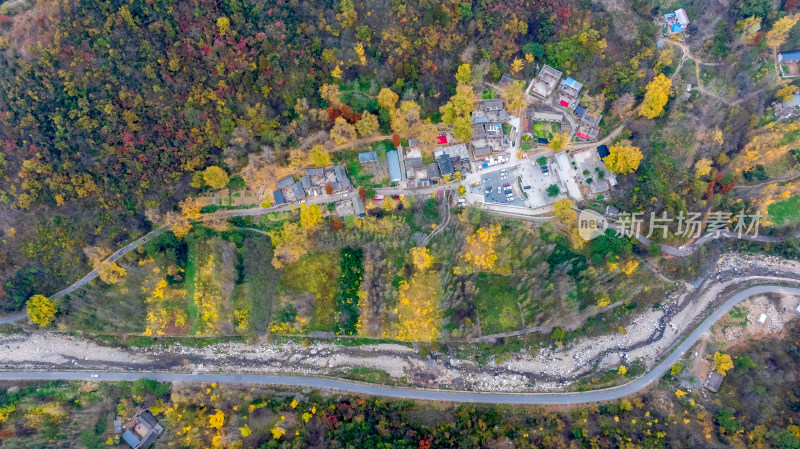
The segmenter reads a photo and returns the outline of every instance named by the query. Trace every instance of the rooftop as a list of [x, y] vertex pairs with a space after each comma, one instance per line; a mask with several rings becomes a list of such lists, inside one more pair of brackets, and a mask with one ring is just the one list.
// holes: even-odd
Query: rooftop
[[358, 158], [360, 163], [375, 162], [377, 161], [377, 153], [374, 151], [370, 151], [368, 152], [363, 152], [358, 154]]
[[401, 173], [399, 157], [397, 150], [391, 150], [386, 153], [390, 179], [393, 182], [397, 182], [402, 180], [402, 173]]

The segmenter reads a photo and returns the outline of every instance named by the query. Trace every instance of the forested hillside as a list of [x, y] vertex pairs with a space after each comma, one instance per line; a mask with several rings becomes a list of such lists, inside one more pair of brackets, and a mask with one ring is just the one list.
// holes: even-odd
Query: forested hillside
[[[274, 165], [286, 165], [289, 154], [317, 131], [325, 131], [342, 111], [324, 111], [330, 104], [317, 93], [324, 83], [338, 84], [343, 92], [353, 83], [375, 93], [387, 85], [405, 99], [418, 102], [423, 117], [438, 122], [438, 108], [455, 90], [454, 72], [460, 62], [473, 62], [475, 82], [496, 82], [505, 71], [521, 78], [534, 74], [536, 65], [546, 61], [568, 70], [592, 71], [587, 83], [608, 101], [625, 92], [636, 92], [646, 73], [638, 66], [653, 55], [654, 36], [637, 32], [636, 18], [615, 21], [598, 6], [584, 2], [516, 1], [497, 3], [380, 2], [212, 1], [101, 1], [81, 0], [5, 4], [0, 11], [0, 138], [3, 178], [0, 182], [1, 220], [5, 239], [0, 258], [0, 275], [7, 281], [2, 307], [16, 309], [33, 292], [32, 283], [38, 283], [37, 292], [50, 294], [88, 269], [82, 250], [89, 246], [111, 246], [141, 234], [154, 224], [144, 218], [146, 210], [170, 210], [191, 191], [191, 177], [209, 165], [221, 164], [233, 172], [243, 168], [248, 152], [268, 152]], [[388, 130], [389, 112], [380, 107], [375, 96], [353, 95], [346, 99], [353, 118], [362, 110], [377, 115], [383, 128]]]

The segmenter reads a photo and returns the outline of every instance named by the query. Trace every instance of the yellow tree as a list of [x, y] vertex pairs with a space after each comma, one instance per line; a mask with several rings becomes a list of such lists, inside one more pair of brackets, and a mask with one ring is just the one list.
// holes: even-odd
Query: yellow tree
[[577, 212], [571, 207], [576, 203], [568, 198], [563, 198], [563, 199], [556, 201], [553, 205], [555, 217], [558, 222], [564, 225], [571, 226], [574, 224], [577, 219]]
[[789, 31], [793, 28], [800, 18], [800, 14], [796, 13], [791, 15], [786, 16], [776, 21], [771, 29], [766, 35], [767, 42], [770, 48], [776, 50], [782, 46], [787, 40]]
[[665, 67], [669, 66], [672, 64], [674, 56], [674, 51], [673, 47], [669, 46], [665, 46], [659, 53], [658, 58], [658, 65]]
[[731, 370], [734, 366], [732, 361], [730, 355], [718, 352], [714, 353], [714, 359], [712, 369], [718, 372], [721, 376], [726, 376], [727, 371]]
[[342, 117], [337, 117], [333, 127], [330, 132], [330, 136], [339, 146], [356, 138], [356, 129]]
[[512, 111], [516, 111], [523, 106], [524, 102], [524, 91], [525, 89], [524, 82], [520, 81], [514, 81], [505, 89], [504, 93], [505, 99], [508, 109]]
[[429, 118], [421, 128], [417, 136], [419, 140], [422, 151], [427, 154], [431, 154], [437, 143], [437, 130], [435, 126], [431, 124], [430, 120]]
[[366, 137], [371, 135], [375, 133], [379, 128], [379, 124], [377, 116], [368, 112], [363, 110], [362, 117], [355, 125], [357, 132], [360, 137]]
[[712, 165], [712, 161], [706, 158], [702, 158], [695, 163], [695, 177], [699, 179], [700, 177], [708, 175], [711, 171]]
[[455, 137], [459, 140], [463, 142], [469, 142], [471, 139], [471, 121], [469, 117], [458, 117], [453, 124], [453, 132]]
[[500, 225], [491, 225], [488, 227], [481, 227], [472, 235], [467, 237], [466, 241], [464, 259], [477, 271], [485, 270], [488, 271], [494, 269], [497, 256], [495, 249], [495, 244], [501, 233], [501, 229]]
[[792, 100], [794, 93], [797, 89], [797, 87], [790, 84], [787, 84], [779, 89], [776, 93], [776, 97], [779, 101], [783, 102], [787, 102]]
[[416, 247], [411, 250], [412, 261], [415, 268], [418, 272], [427, 270], [431, 267], [433, 259], [428, 248], [424, 247]]
[[669, 98], [670, 90], [672, 86], [672, 81], [663, 74], [658, 74], [646, 87], [646, 91], [642, 107], [641, 114], [648, 118], [654, 118], [660, 115]]
[[310, 245], [307, 234], [299, 224], [286, 221], [281, 229], [277, 229], [269, 232], [270, 239], [274, 247], [273, 258], [272, 263], [275, 268], [280, 268], [286, 264], [292, 263], [296, 261], [303, 255], [307, 253]]
[[42, 327], [46, 326], [54, 320], [57, 310], [52, 300], [45, 296], [36, 294], [32, 296], [26, 303], [27, 315], [32, 322]]
[[470, 84], [471, 80], [471, 69], [470, 64], [465, 63], [459, 66], [457, 71], [456, 78], [458, 84]]
[[331, 158], [329, 153], [325, 149], [322, 145], [318, 144], [313, 146], [309, 152], [309, 156], [313, 165], [320, 167], [325, 167], [331, 163]]
[[553, 136], [549, 141], [549, 145], [551, 149], [555, 152], [559, 152], [564, 151], [567, 147], [569, 138], [569, 134], [565, 133], [558, 133]]
[[300, 221], [301, 225], [304, 230], [309, 230], [315, 227], [321, 220], [322, 214], [321, 210], [317, 204], [306, 205], [304, 202], [300, 207]]
[[223, 16], [218, 18], [216, 23], [219, 30], [221, 36], [224, 36], [226, 34], [230, 27], [230, 20], [226, 17]]
[[341, 105], [340, 94], [339, 86], [334, 84], [324, 84], [319, 88], [319, 92], [322, 98], [327, 101], [329, 105], [336, 107]]
[[229, 179], [228, 174], [221, 168], [217, 166], [209, 166], [204, 170], [203, 175], [204, 182], [211, 187], [215, 189], [221, 189], [228, 185]]
[[377, 101], [381, 107], [390, 110], [394, 108], [396, 104], [399, 99], [398, 95], [388, 88], [382, 88], [377, 97]]
[[515, 58], [512, 63], [511, 67], [512, 73], [516, 74], [517, 73], [521, 71], [524, 65], [524, 64], [523, 60], [519, 58]]
[[115, 284], [119, 282], [119, 280], [127, 274], [126, 270], [115, 263], [105, 261], [100, 264], [98, 268], [98, 276], [101, 280], [107, 284]]
[[621, 144], [612, 146], [609, 151], [609, 155], [605, 159], [605, 164], [606, 168], [615, 173], [622, 174], [626, 174], [631, 173], [637, 169], [643, 157], [639, 148], [634, 146]]

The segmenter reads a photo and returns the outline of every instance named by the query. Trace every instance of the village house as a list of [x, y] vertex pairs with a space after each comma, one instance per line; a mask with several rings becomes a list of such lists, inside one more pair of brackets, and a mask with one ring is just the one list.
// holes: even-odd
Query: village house
[[[284, 202], [293, 202], [305, 198], [305, 192], [300, 182], [295, 182], [293, 176], [288, 176], [277, 181], [277, 188], [275, 195], [276, 202], [278, 202], [279, 198]], [[279, 196], [277, 192], [282, 192]]]
[[305, 175], [301, 178], [300, 182], [306, 196], [318, 196], [327, 194], [328, 185], [332, 189], [332, 193], [348, 190], [352, 187], [346, 175], [346, 171], [342, 165], [336, 165], [332, 169], [316, 168], [309, 168], [305, 170]]
[[133, 449], [145, 449], [149, 448], [163, 431], [163, 427], [158, 423], [150, 412], [146, 411], [142, 411], [136, 415], [133, 419], [129, 429], [123, 434], [122, 438]]
[[533, 81], [532, 87], [529, 93], [534, 96], [544, 99], [548, 98], [555, 90], [562, 75], [562, 72], [557, 70], [545, 64]]
[[568, 77], [560, 83], [559, 90], [559, 96], [558, 103], [562, 106], [571, 109], [575, 108], [578, 104], [579, 98], [579, 94], [582, 88], [582, 83], [575, 80], [570, 77]]
[[800, 50], [794, 50], [796, 51], [778, 53], [777, 60], [778, 60], [778, 64], [782, 77], [795, 77], [800, 75]]
[[352, 195], [352, 198], [345, 198], [335, 203], [336, 213], [340, 218], [344, 218], [348, 216], [365, 217], [365, 209], [362, 199], [357, 195]]
[[576, 135], [583, 140], [597, 140], [599, 133], [599, 124], [602, 118], [602, 115], [593, 113], [587, 111], [584, 114], [579, 125]]
[[452, 161], [449, 154], [442, 152], [436, 157], [437, 162], [439, 166], [439, 171], [442, 177], [454, 175], [454, 170]]
[[668, 34], [674, 34], [679, 33], [685, 30], [688, 24], [690, 23], [687, 15], [684, 9], [681, 8], [672, 13], [664, 14], [665, 24], [665, 29]]
[[[405, 160], [406, 178], [410, 180], [423, 179], [427, 178], [427, 170], [422, 158], [421, 150], [416, 139], [411, 139], [409, 142], [409, 146], [405, 152]], [[416, 141], [417, 144], [412, 146], [412, 141]]]

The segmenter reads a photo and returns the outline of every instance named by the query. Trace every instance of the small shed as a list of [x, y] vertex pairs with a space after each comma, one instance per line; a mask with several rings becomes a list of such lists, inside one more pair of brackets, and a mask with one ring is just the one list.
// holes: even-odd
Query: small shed
[[367, 152], [362, 152], [358, 154], [358, 158], [360, 163], [365, 163], [376, 162], [377, 160], [377, 153], [374, 151], [371, 151]]
[[725, 378], [721, 374], [714, 370], [712, 370], [704, 383], [704, 387], [708, 390], [717, 393], [719, 390], [724, 379]]

